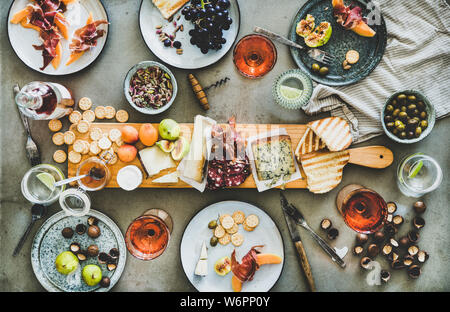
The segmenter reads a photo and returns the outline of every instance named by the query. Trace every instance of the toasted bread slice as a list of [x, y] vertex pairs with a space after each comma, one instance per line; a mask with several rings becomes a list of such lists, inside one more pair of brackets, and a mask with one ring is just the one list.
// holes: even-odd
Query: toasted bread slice
[[349, 124], [343, 119], [339, 117], [330, 117], [311, 122], [306, 125], [314, 132], [326, 145], [330, 151], [341, 151], [349, 147], [352, 142], [352, 137]]
[[190, 0], [152, 0], [153, 4], [158, 8], [165, 19], [168, 19], [180, 9], [185, 4]]
[[310, 191], [314, 193], [325, 193], [331, 190], [341, 182], [342, 178], [343, 169], [350, 159], [350, 155], [348, 150], [338, 152], [315, 152], [303, 155], [301, 155], [301, 163], [304, 171], [307, 177], [307, 186]]
[[297, 146], [295, 153], [295, 155], [298, 161], [300, 161], [301, 155], [302, 155], [313, 152], [318, 151], [325, 148], [326, 146], [324, 142], [309, 128], [307, 128], [303, 136]]

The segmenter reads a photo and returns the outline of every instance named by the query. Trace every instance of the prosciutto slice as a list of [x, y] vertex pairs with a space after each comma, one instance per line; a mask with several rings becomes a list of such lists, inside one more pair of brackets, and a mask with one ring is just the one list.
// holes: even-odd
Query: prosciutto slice
[[43, 70], [47, 67], [56, 55], [56, 48], [60, 40], [60, 36], [53, 28], [49, 30], [41, 30], [40, 36], [43, 41], [43, 44], [38, 46], [39, 45], [33, 45], [33, 47], [37, 50], [42, 50], [43, 62], [43, 66], [39, 69]]
[[357, 26], [360, 21], [364, 21], [365, 23], [365, 20], [362, 15], [362, 10], [361, 8], [357, 6], [353, 7], [350, 5], [351, 6], [346, 6], [342, 4], [339, 4], [333, 8], [333, 13], [336, 18], [337, 18], [337, 22], [347, 29], [352, 29]]
[[257, 246], [253, 246], [249, 252], [242, 258], [242, 262], [240, 263], [236, 260], [235, 249], [231, 256], [231, 269], [233, 273], [241, 282], [250, 281], [253, 279], [255, 273], [259, 268], [257, 261], [257, 254], [261, 252], [256, 249], [264, 246], [262, 244]]
[[97, 39], [104, 35], [105, 31], [101, 29], [98, 29], [98, 26], [104, 24], [108, 24], [108, 20], [97, 20], [78, 29], [75, 32], [72, 39], [72, 42], [69, 47], [72, 53], [79, 53], [84, 52], [97, 45]]

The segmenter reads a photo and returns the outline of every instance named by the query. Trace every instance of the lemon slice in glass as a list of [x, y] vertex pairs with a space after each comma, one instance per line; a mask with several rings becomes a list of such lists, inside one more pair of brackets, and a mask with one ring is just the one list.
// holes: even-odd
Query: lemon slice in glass
[[302, 90], [295, 88], [290, 87], [285, 85], [281, 85], [280, 90], [281, 95], [286, 98], [291, 100], [300, 97], [302, 93]]
[[410, 169], [409, 173], [408, 178], [413, 179], [419, 173], [423, 166], [423, 161], [421, 160], [419, 161], [414, 163], [413, 167]]
[[55, 189], [55, 185], [54, 187], [55, 182], [55, 178], [50, 174], [46, 172], [43, 172], [36, 175], [37, 179], [45, 185], [49, 190], [53, 192]]

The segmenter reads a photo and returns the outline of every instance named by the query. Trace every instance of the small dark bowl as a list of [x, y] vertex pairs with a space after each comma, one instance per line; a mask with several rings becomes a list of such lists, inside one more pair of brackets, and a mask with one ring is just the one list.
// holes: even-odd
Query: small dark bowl
[[[433, 129], [436, 117], [435, 115], [435, 111], [434, 107], [424, 94], [416, 90], [402, 90], [404, 91], [399, 91], [393, 94], [388, 98], [383, 107], [381, 113], [381, 121], [385, 134], [391, 139], [397, 142], [407, 144], [415, 143], [420, 141], [426, 137]], [[419, 97], [426, 106], [425, 110], [427, 114], [427, 119], [428, 125], [426, 129], [422, 133], [419, 137], [410, 139], [401, 139], [388, 130], [385, 123], [384, 118], [384, 113], [387, 105], [391, 103], [391, 101], [401, 93], [409, 95], [415, 95], [418, 99]]]

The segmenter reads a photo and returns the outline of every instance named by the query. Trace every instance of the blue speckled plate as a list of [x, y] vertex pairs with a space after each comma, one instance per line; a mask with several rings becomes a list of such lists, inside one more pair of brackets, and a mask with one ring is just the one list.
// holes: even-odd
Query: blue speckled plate
[[[366, 77], [379, 63], [384, 53], [387, 41], [387, 32], [385, 22], [381, 15], [381, 25], [370, 25], [376, 32], [376, 36], [369, 38], [360, 36], [350, 30], [346, 30], [338, 23], [333, 15], [331, 0], [309, 0], [297, 13], [292, 23], [289, 34], [289, 39], [302, 45], [305, 46], [304, 39], [296, 34], [296, 26], [299, 21], [305, 18], [308, 13], [314, 16], [316, 28], [320, 22], [329, 22], [332, 27], [332, 34], [327, 44], [318, 48], [332, 54], [335, 58], [329, 67], [329, 72], [326, 76], [322, 76], [317, 73], [311, 71], [312, 64], [317, 62], [308, 56], [307, 51], [290, 47], [292, 57], [298, 66], [309, 74], [313, 80], [324, 85], [335, 86], [341, 86], [355, 83]], [[351, 49], [359, 52], [360, 56], [359, 61], [348, 70], [343, 70], [342, 63], [345, 59], [346, 52]], [[367, 16], [369, 12], [366, 8], [366, 1], [360, 0], [351, 1], [363, 9], [363, 16]], [[346, 5], [350, 4], [350, 1], [344, 1]]]
[[[119, 279], [123, 271], [126, 260], [126, 246], [121, 231], [113, 221], [103, 214], [97, 211], [91, 210], [89, 216], [93, 216], [99, 219], [99, 227], [101, 231], [101, 235], [96, 239], [90, 238], [87, 234], [79, 235], [75, 233], [73, 237], [68, 239], [64, 238], [61, 234], [62, 229], [66, 227], [71, 227], [74, 229], [76, 225], [80, 223], [87, 224], [87, 220], [88, 216], [79, 217], [74, 217], [66, 216], [64, 212], [57, 213], [48, 219], [41, 227], [36, 235], [32, 246], [31, 259], [34, 272], [36, 276], [44, 288], [50, 291], [84, 292], [95, 291], [108, 291]], [[80, 263], [79, 267], [74, 273], [67, 276], [63, 275], [56, 271], [54, 262], [59, 253], [68, 250], [71, 242], [77, 242], [81, 245], [82, 249], [86, 249], [89, 245], [94, 244], [98, 245], [100, 251], [108, 253], [110, 249], [115, 247], [119, 249], [120, 255], [116, 270], [109, 272], [104, 264], [99, 264], [96, 258], [89, 258], [85, 261]], [[111, 280], [110, 288], [102, 288], [98, 286], [91, 287], [85, 284], [81, 276], [81, 269], [88, 264], [96, 264], [101, 267], [103, 276], [108, 276]]]

